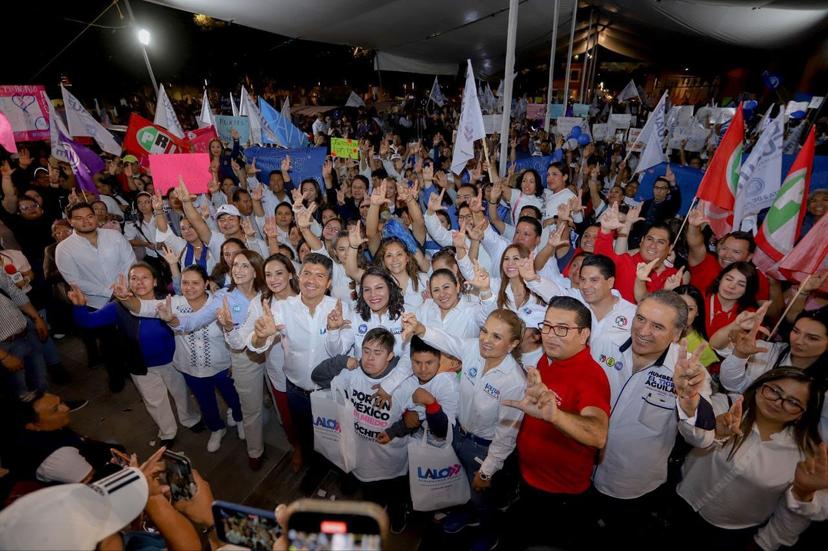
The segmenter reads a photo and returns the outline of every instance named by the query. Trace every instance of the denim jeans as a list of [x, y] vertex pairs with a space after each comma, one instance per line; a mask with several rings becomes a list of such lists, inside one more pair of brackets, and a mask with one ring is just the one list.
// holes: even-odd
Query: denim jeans
[[6, 352], [19, 358], [24, 362], [24, 368], [16, 372], [8, 374], [6, 378], [10, 392], [20, 397], [31, 391], [46, 391], [48, 387], [46, 372], [46, 365], [42, 354], [33, 350], [30, 334], [28, 332], [10, 341], [0, 342], [0, 348]]

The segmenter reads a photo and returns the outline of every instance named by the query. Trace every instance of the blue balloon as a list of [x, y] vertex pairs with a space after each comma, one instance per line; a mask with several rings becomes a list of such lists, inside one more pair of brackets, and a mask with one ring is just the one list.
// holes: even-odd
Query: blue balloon
[[582, 132], [578, 138], [577, 137], [579, 145], [584, 146], [588, 145], [591, 141], [590, 135], [583, 133]]
[[758, 106], [758, 102], [755, 100], [748, 100], [743, 102], [742, 107], [743, 105], [743, 110], [747, 111], [751, 111], [755, 110]]
[[570, 135], [571, 138], [575, 138], [576, 139], [582, 134], [582, 130], [580, 126], [576, 126], [572, 128]]

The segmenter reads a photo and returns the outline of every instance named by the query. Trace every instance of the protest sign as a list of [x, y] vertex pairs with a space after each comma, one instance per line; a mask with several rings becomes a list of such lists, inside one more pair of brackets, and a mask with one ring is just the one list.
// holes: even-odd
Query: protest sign
[[355, 139], [349, 139], [332, 137], [331, 140], [331, 156], [334, 157], [350, 159], [359, 159], [359, 141]]
[[502, 115], [498, 114], [484, 115], [483, 116], [484, 128], [487, 135], [492, 134], [496, 134], [500, 132], [500, 124], [502, 119]]
[[608, 124], [604, 123], [597, 123], [592, 125], [592, 137], [593, 141], [597, 142], [606, 140], [608, 135]]
[[573, 115], [576, 117], [587, 117], [589, 113], [590, 108], [590, 104], [575, 103], [572, 107], [573, 111]]
[[550, 118], [555, 118], [564, 116], [563, 104], [559, 103], [553, 103], [549, 105], [550, 109]]
[[147, 156], [153, 154], [169, 154], [187, 151], [187, 145], [185, 141], [178, 138], [167, 130], [134, 113], [130, 117], [128, 128], [124, 140], [124, 150], [137, 156], [141, 164], [146, 166]]
[[616, 135], [618, 130], [625, 130], [631, 127], [631, 114], [610, 114], [608, 121], [608, 135]]
[[565, 137], [569, 135], [574, 127], [578, 126], [582, 126], [584, 120], [580, 117], [558, 117], [556, 120], [556, 127], [555, 131], [559, 134]]
[[291, 174], [292, 180], [297, 187], [303, 179], [313, 179], [319, 184], [322, 195], [326, 194], [322, 177], [322, 166], [327, 156], [327, 147], [311, 147], [305, 148], [283, 149], [260, 147], [245, 148], [245, 158], [247, 163], [251, 163], [254, 159], [258, 170], [257, 177], [266, 186], [269, 173], [274, 170], [279, 171], [281, 166], [281, 160], [290, 155], [292, 166]]
[[50, 131], [48, 115], [49, 108], [44, 86], [40, 85], [5, 85], [0, 87], [0, 111], [5, 115], [12, 127], [16, 141], [27, 141], [50, 140]]
[[541, 103], [530, 103], [526, 105], [526, 118], [530, 120], [543, 120], [545, 116], [545, 104]]
[[703, 149], [709, 134], [709, 130], [696, 126], [680, 126], [673, 129], [668, 142], [668, 147], [672, 149], [680, 149], [682, 142], [686, 140], [684, 150], [690, 152], [699, 152]]
[[245, 145], [250, 143], [250, 130], [249, 119], [245, 116], [229, 116], [219, 115], [215, 117], [215, 125], [218, 136], [224, 143], [231, 144], [233, 140], [231, 133], [235, 129], [239, 134], [239, 138], [240, 144]]
[[210, 156], [206, 153], [193, 153], [191, 154], [169, 154], [149, 155], [149, 164], [155, 189], [164, 194], [170, 189], [178, 185], [180, 176], [183, 179], [189, 191], [195, 194], [207, 193], [208, 185], [212, 177], [210, 170]]

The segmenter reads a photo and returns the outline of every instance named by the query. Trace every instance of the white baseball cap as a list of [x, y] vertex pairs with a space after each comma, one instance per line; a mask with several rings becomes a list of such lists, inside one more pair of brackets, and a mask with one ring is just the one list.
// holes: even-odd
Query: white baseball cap
[[92, 470], [93, 468], [80, 453], [77, 448], [69, 446], [65, 446], [58, 449], [48, 456], [38, 467], [36, 474], [37, 479], [43, 482], [76, 483], [82, 482]]
[[525, 324], [527, 329], [537, 329], [539, 324], [543, 323], [547, 309], [545, 306], [538, 304], [530, 303], [519, 308], [517, 312], [518, 316]]
[[242, 217], [237, 207], [233, 205], [229, 204], [224, 204], [219, 206], [216, 212], [216, 219], [220, 218], [221, 216], [226, 214], [238, 217]]
[[137, 517], [146, 506], [148, 495], [148, 485], [143, 473], [135, 468], [127, 468], [89, 485], [77, 484], [66, 484], [49, 487], [21, 497], [0, 513], [0, 549], [33, 550], [49, 551], [71, 549], [93, 551], [100, 541], [117, 532]]

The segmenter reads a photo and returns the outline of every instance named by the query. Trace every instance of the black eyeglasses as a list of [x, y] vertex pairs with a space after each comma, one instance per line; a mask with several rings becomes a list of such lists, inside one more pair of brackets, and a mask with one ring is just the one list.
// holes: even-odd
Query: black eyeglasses
[[572, 327], [565, 325], [554, 325], [543, 322], [543, 323], [538, 324], [537, 328], [543, 335], [547, 335], [552, 331], [556, 336], [561, 337], [566, 337], [571, 330], [575, 330], [579, 332], [584, 328], [580, 327]]
[[781, 401], [781, 406], [784, 411], [790, 414], [796, 415], [804, 412], [805, 408], [798, 400], [785, 396], [779, 388], [766, 383], [762, 385], [760, 392], [763, 397], [769, 401], [774, 402]]

